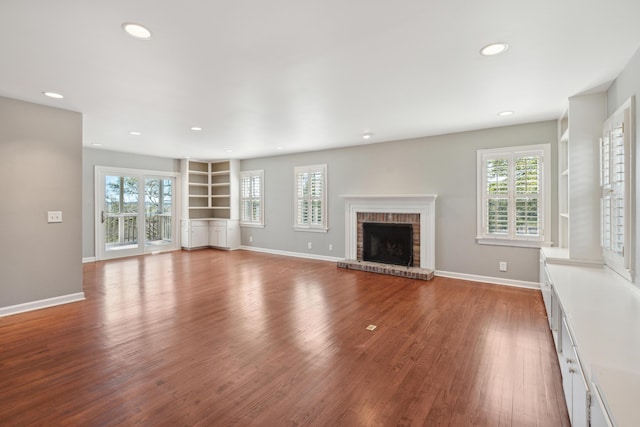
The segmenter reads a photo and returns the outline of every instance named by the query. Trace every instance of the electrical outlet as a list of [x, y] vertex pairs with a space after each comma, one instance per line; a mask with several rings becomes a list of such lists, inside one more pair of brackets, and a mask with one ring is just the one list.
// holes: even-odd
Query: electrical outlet
[[249, 236], [249, 242], [252, 243], [253, 241], [253, 237], [251, 236]]
[[48, 211], [48, 223], [61, 223], [62, 221], [62, 212], [60, 211]]
[[308, 249], [312, 249], [312, 243], [310, 242], [308, 242]]
[[506, 272], [507, 270], [507, 262], [502, 261], [500, 262], [499, 263], [499, 270], [502, 272]]
[[333, 249], [333, 245], [331, 244], [329, 244], [329, 251], [332, 251]]

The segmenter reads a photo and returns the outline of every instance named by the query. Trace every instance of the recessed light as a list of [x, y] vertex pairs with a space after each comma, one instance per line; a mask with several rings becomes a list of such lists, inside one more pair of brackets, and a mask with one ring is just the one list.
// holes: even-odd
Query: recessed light
[[195, 126], [190, 128], [192, 129], [190, 130], [196, 131], [200, 131], [203, 129], [200, 127]]
[[129, 134], [132, 135], [137, 136], [141, 135], [141, 133], [137, 131], [130, 131]]
[[278, 150], [282, 150], [285, 148], [281, 146], [279, 146], [275, 148]]
[[498, 116], [504, 117], [509, 116], [514, 114], [514, 111], [503, 111], [498, 113]]
[[98, 147], [104, 145], [100, 143], [93, 143], [90, 145]]
[[122, 27], [125, 32], [131, 36], [137, 39], [143, 40], [147, 40], [151, 39], [151, 31], [145, 27], [139, 24], [127, 22], [122, 24]]
[[42, 92], [45, 96], [56, 99], [63, 99], [64, 97], [63, 95], [58, 93], [52, 92]]
[[230, 153], [234, 151], [231, 149], [226, 149], [225, 152]]
[[500, 42], [498, 43], [493, 43], [488, 45], [484, 47], [480, 50], [480, 53], [485, 56], [489, 56], [496, 55], [502, 53], [508, 49], [508, 44]]
[[367, 140], [373, 137], [373, 134], [371, 133], [363, 133], [362, 136], [363, 139]]

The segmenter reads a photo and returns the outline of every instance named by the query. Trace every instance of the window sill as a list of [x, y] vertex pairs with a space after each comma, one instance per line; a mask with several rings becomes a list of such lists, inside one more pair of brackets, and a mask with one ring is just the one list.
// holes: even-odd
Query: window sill
[[488, 238], [476, 237], [477, 243], [483, 245], [509, 246], [514, 247], [518, 247], [537, 248], [551, 246], [552, 242], [541, 241], [525, 240], [518, 240], [502, 239]]
[[265, 228], [265, 224], [249, 223], [240, 223], [240, 227], [253, 228]]
[[326, 233], [328, 232], [328, 228], [311, 228], [294, 226], [294, 231], [308, 232], [319, 233]]

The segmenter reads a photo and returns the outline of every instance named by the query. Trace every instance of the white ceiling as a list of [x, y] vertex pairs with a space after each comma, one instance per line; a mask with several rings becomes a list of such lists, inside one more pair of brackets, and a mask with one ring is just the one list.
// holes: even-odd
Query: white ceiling
[[[179, 158], [247, 158], [417, 137], [558, 118], [568, 97], [611, 82], [640, 46], [640, 0], [439, 0], [180, 0], [0, 0], [0, 95], [76, 111], [84, 113], [84, 145], [102, 144], [101, 148]], [[151, 41], [139, 41], [127, 35], [120, 27], [125, 21], [144, 24], [154, 33]], [[479, 56], [480, 47], [498, 40], [510, 43], [506, 53], [492, 57]], [[61, 92], [66, 98], [56, 101], [42, 96], [43, 91]], [[498, 111], [515, 110], [512, 117], [498, 117]], [[373, 132], [374, 138], [364, 142], [362, 132]], [[189, 130], [193, 125], [204, 128], [199, 133]]]

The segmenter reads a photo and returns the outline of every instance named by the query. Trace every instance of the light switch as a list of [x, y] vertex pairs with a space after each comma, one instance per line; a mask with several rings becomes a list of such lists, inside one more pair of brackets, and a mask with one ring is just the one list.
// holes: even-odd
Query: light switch
[[62, 223], [62, 211], [48, 211], [48, 223]]

